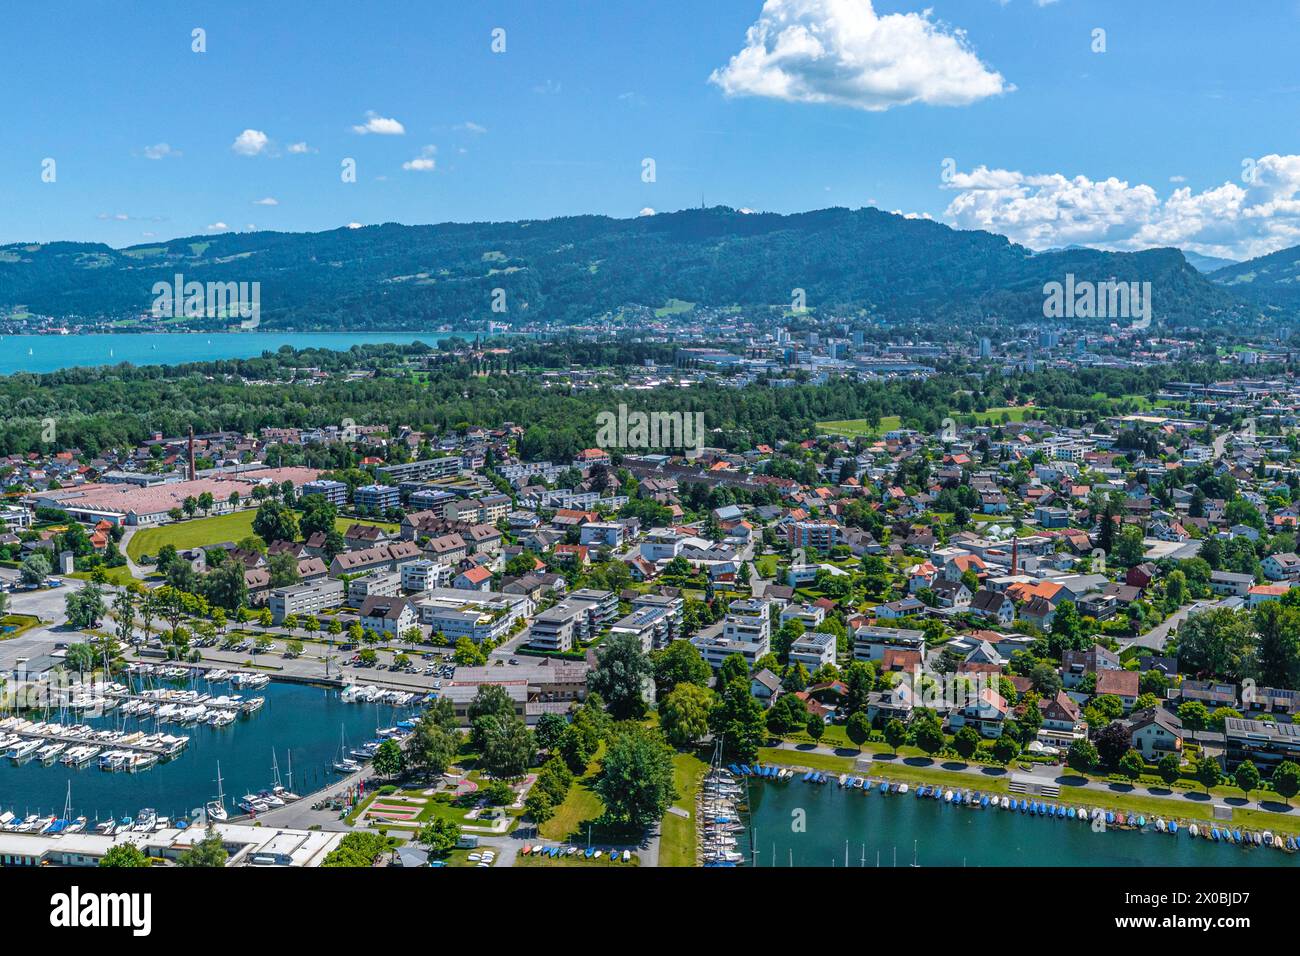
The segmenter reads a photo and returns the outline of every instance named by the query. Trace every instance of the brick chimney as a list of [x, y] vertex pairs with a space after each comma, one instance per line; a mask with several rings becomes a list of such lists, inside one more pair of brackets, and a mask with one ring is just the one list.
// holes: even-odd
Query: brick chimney
[[1018, 537], [1013, 537], [1013, 544], [1011, 564], [1011, 576], [1018, 574]]
[[197, 476], [196, 473], [194, 447], [194, 431], [192, 425], [189, 427], [188, 450], [188, 476], [189, 480], [195, 480]]

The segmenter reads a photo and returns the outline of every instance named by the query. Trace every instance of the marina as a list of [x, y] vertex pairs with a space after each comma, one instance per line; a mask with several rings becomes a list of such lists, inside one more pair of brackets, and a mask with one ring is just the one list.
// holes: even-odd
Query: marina
[[[719, 848], [712, 865], [805, 866], [1214, 866], [1274, 866], [1294, 864], [1300, 844], [1291, 836], [1245, 828], [1230, 822], [1187, 821], [1172, 814], [1168, 818], [1023, 795], [987, 793], [974, 789], [908, 783], [856, 775], [758, 765], [732, 765], [706, 776], [705, 792], [723, 793], [736, 813], [729, 841], [705, 840], [706, 864], [710, 847]], [[721, 813], [701, 817], [701, 827], [717, 826]], [[801, 815], [802, 828], [791, 828], [795, 815]]]
[[[196, 809], [207, 807], [211, 818], [220, 820], [217, 805], [230, 817], [245, 813], [259, 813], [307, 795], [337, 779], [336, 762], [347, 759], [358, 769], [384, 738], [404, 739], [416, 709], [377, 701], [344, 703], [340, 691], [313, 685], [270, 681], [259, 689], [260, 703], [250, 708], [247, 701], [221, 701], [202, 677], [186, 670], [186, 685], [163, 686], [163, 675], [134, 673], [118, 696], [118, 705], [101, 713], [90, 709], [77, 716], [29, 713], [0, 716], [0, 830], [85, 817], [93, 826], [120, 828], [127, 817], [133, 822], [146, 807], [173, 826], [192, 817]], [[210, 713], [229, 715], [229, 721], [192, 720], [179, 732], [169, 731], [157, 712], [163, 707], [206, 707]], [[140, 703], [154, 705], [154, 711], [129, 713], [127, 708]], [[340, 738], [353, 742], [353, 753], [340, 752]]]

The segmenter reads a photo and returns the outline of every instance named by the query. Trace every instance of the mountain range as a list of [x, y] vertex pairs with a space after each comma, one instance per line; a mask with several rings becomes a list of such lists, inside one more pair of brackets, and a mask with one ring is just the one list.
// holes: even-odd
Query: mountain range
[[[1300, 314], [1300, 247], [1204, 273], [1176, 248], [1122, 254], [1074, 247], [1037, 253], [986, 231], [960, 231], [930, 220], [908, 218], [874, 209], [835, 208], [785, 215], [711, 207], [625, 219], [591, 216], [509, 222], [424, 225], [387, 224], [310, 233], [251, 232], [196, 236], [117, 249], [93, 242], [20, 243], [0, 246], [0, 313], [55, 315], [71, 325], [148, 315], [158, 282], [259, 282], [262, 327], [307, 330], [419, 329], [487, 320], [548, 324], [577, 323], [633, 304], [656, 308], [674, 300], [710, 306], [788, 307], [801, 289], [810, 310], [889, 323], [1041, 319], [1046, 282], [1080, 281], [1151, 282], [1155, 319], [1170, 325], [1207, 325]], [[229, 327], [231, 319], [214, 318], [207, 327]]]

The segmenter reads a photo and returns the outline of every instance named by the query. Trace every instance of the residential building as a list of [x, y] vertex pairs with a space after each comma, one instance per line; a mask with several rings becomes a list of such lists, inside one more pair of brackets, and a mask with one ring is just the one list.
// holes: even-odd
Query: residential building
[[268, 600], [268, 606], [272, 614], [273, 623], [279, 626], [288, 615], [300, 616], [317, 614], [323, 611], [342, 606], [344, 599], [344, 586], [341, 580], [326, 578], [318, 581], [299, 584], [271, 590]]
[[790, 663], [802, 663], [810, 673], [815, 672], [824, 665], [837, 663], [837, 644], [835, 635], [827, 632], [807, 631], [792, 643], [789, 653]]

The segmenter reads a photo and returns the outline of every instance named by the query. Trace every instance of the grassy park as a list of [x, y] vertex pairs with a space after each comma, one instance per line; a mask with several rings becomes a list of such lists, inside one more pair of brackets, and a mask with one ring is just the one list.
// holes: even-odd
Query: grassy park
[[[221, 515], [186, 520], [140, 530], [130, 540], [127, 550], [128, 556], [134, 561], [139, 561], [142, 555], [156, 555], [163, 546], [170, 544], [181, 550], [198, 547], [207, 547], [228, 541], [236, 542], [253, 534], [252, 525], [257, 512], [254, 508]], [[390, 533], [399, 530], [396, 524], [370, 520], [341, 517], [334, 522], [341, 533], [353, 524], [377, 525]]]

